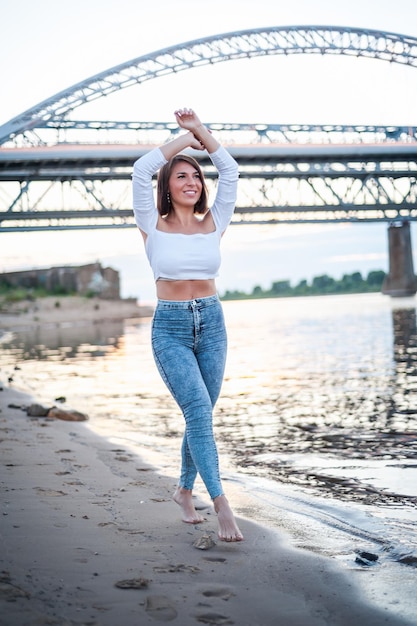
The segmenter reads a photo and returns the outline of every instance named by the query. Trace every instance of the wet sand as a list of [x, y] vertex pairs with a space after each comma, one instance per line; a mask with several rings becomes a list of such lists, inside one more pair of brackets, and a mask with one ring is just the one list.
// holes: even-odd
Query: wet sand
[[[129, 450], [115, 445], [93, 433], [86, 424], [43, 418], [30, 418], [22, 408], [34, 400], [3, 382], [0, 386], [0, 433], [2, 504], [0, 562], [0, 624], [4, 626], [67, 625], [128, 626], [169, 622], [183, 626], [198, 624], [235, 624], [241, 626], [371, 626], [412, 624], [397, 616], [394, 602], [392, 612], [367, 603], [360, 592], [360, 573], [342, 571], [334, 561], [291, 547], [280, 533], [240, 518], [239, 525], [245, 536], [244, 543], [232, 544], [220, 542], [216, 536], [216, 518], [209, 501], [200, 503], [207, 521], [195, 527], [181, 523], [179, 509], [171, 498], [175, 485], [175, 478], [162, 475]], [[211, 537], [216, 544], [208, 550], [199, 550], [192, 544], [204, 535]]]

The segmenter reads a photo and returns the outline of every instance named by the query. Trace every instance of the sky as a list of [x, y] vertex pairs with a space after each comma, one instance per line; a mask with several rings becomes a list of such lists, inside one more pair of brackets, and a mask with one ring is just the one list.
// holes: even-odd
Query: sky
[[[56, 93], [88, 77], [131, 59], [169, 46], [220, 33], [268, 26], [309, 25], [357, 26], [417, 36], [417, 3], [413, 0], [338, 0], [182, 0], [147, 3], [136, 0], [73, 0], [69, 6], [53, 0], [0, 0], [2, 35], [0, 42], [0, 124]], [[193, 107], [204, 121], [290, 123], [391, 124], [417, 125], [417, 69], [369, 59], [354, 59], [341, 56], [292, 55], [227, 62], [211, 67], [190, 70], [135, 86], [77, 109], [73, 116], [83, 119], [127, 119], [145, 121], [172, 121], [175, 108], [186, 106]], [[230, 227], [223, 244], [223, 266], [218, 288], [250, 290], [256, 283], [266, 287], [274, 280], [289, 279], [293, 282], [323, 273], [338, 277], [347, 272], [387, 269], [387, 244], [386, 225], [355, 225]], [[102, 260], [121, 270], [124, 295], [138, 295], [144, 299], [153, 297], [154, 289], [137, 233], [133, 229], [126, 232], [85, 231], [74, 233], [36, 233], [0, 234], [0, 271], [53, 264], [80, 263]]]

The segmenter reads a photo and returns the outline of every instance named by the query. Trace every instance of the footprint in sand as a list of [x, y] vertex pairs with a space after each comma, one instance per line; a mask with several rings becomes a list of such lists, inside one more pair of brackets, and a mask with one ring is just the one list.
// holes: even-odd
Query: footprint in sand
[[234, 624], [234, 621], [228, 617], [221, 614], [213, 613], [206, 613], [204, 614], [196, 615], [197, 621], [205, 624], [209, 624], [218, 626], [223, 625], [229, 625]]
[[162, 595], [150, 595], [152, 596], [147, 596], [146, 601], [145, 609], [148, 614], [153, 618], [158, 621], [172, 621], [177, 617], [177, 613], [174, 602], [166, 596]]
[[9, 576], [8, 572], [2, 572], [0, 576], [0, 599], [9, 603], [16, 602], [22, 598], [30, 599], [30, 594], [23, 589], [14, 584]]
[[230, 588], [221, 586], [217, 587], [213, 587], [202, 590], [201, 593], [206, 597], [217, 597], [222, 599], [227, 600], [235, 595]]
[[164, 566], [156, 566], [153, 568], [156, 573], [167, 573], [188, 572], [195, 573], [201, 570], [196, 566], [189, 565], [183, 564], [169, 564]]
[[65, 492], [60, 490], [56, 490], [39, 487], [35, 487], [33, 488], [37, 493], [38, 495], [43, 496], [51, 497], [64, 496], [69, 495]]
[[[236, 595], [230, 588], [220, 585], [211, 585], [200, 589], [200, 593], [207, 598], [220, 598], [226, 601], [230, 598]], [[211, 624], [216, 626], [234, 624], [233, 620], [227, 616], [219, 613], [211, 612], [199, 613], [195, 616], [197, 621], [206, 624]]]

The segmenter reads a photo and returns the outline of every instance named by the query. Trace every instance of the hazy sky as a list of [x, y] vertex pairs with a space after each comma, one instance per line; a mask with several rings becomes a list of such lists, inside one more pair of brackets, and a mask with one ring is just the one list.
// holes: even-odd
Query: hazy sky
[[[161, 0], [147, 3], [137, 0], [74, 0], [69, 4], [53, 0], [0, 0], [2, 35], [0, 39], [0, 124], [65, 88], [106, 69], [150, 52], [187, 41], [219, 33], [274, 25], [340, 25], [377, 29], [417, 36], [417, 2], [413, 0], [281, 0]], [[211, 67], [189, 70], [130, 88], [77, 109], [74, 116], [83, 119], [119, 119], [171, 121], [174, 108], [186, 106], [195, 108], [204, 121], [228, 121], [286, 123], [322, 123], [417, 124], [417, 69], [369, 59], [338, 56], [291, 55], [221, 63]], [[345, 272], [387, 268], [386, 224], [375, 225], [282, 226], [270, 228], [231, 227], [223, 244], [223, 264], [220, 286], [224, 288], [250, 288], [255, 284], [269, 286], [272, 280], [309, 278], [324, 271], [336, 277]], [[83, 262], [104, 258], [123, 271], [126, 292], [152, 295], [153, 286], [137, 233], [86, 231], [79, 233], [25, 233], [0, 235], [0, 271], [20, 267]]]
[[[55, 0], [0, 0], [2, 32], [0, 44], [1, 123], [63, 89], [110, 67], [153, 51], [190, 40], [229, 31], [276, 25], [312, 24], [366, 27], [417, 36], [417, 2], [410, 0], [290, 0], [159, 0], [153, 3], [134, 0], [73, 0], [69, 5]], [[189, 70], [173, 76], [153, 80], [144, 85], [130, 88], [77, 110], [77, 117], [92, 118], [103, 115], [112, 115], [114, 119], [171, 120], [171, 111], [180, 106], [193, 106], [205, 120], [222, 121], [318, 122], [361, 123], [415, 123], [415, 104], [417, 93], [417, 70], [373, 60], [311, 55], [293, 55], [287, 58], [277, 56], [222, 63], [214, 67]]]

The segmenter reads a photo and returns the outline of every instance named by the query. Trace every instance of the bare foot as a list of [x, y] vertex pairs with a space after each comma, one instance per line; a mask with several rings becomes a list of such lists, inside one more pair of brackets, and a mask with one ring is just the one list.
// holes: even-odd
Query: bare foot
[[173, 496], [174, 501], [181, 507], [183, 512], [183, 516], [182, 521], [192, 524], [197, 524], [205, 521], [205, 518], [200, 515], [195, 509], [194, 504], [192, 500], [192, 491], [185, 489], [178, 486]]
[[218, 536], [221, 541], [231, 542], [242, 541], [243, 539], [243, 535], [236, 523], [233, 513], [225, 496], [221, 495], [214, 499], [214, 507], [217, 514], [219, 527]]

